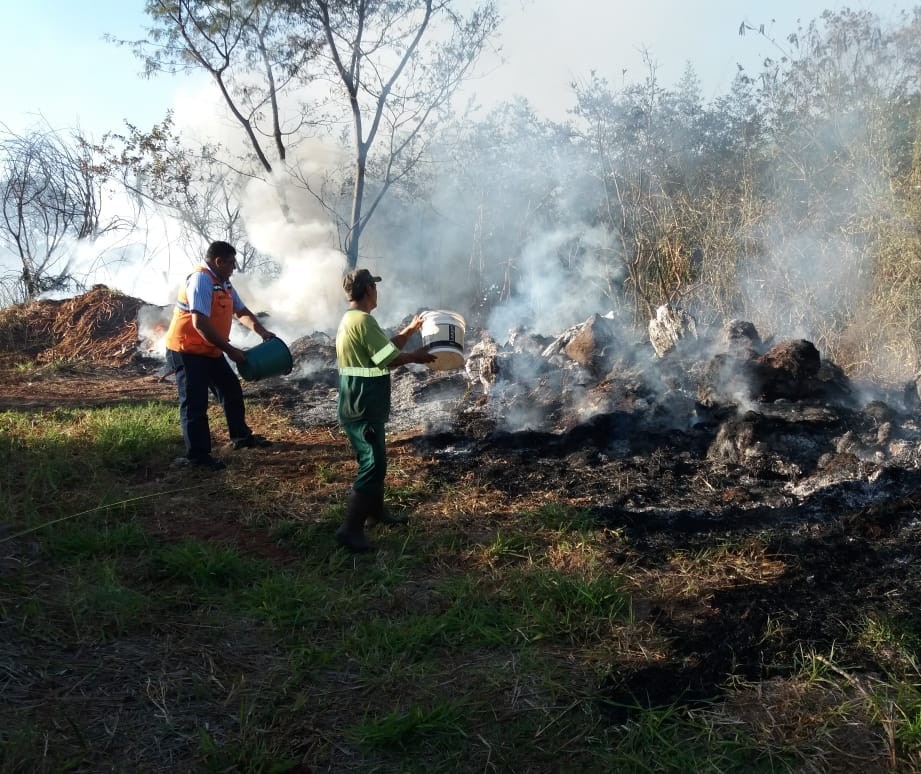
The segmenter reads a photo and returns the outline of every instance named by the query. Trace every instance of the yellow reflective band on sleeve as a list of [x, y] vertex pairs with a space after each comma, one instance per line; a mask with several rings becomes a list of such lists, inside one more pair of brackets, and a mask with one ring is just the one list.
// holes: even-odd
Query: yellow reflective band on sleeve
[[339, 367], [339, 374], [346, 376], [373, 377], [386, 376], [390, 374], [390, 370], [387, 368], [375, 368], [353, 367]]
[[372, 360], [375, 364], [380, 366], [382, 363], [386, 363], [393, 359], [399, 352], [399, 350], [392, 342], [388, 342], [386, 346], [372, 355]]

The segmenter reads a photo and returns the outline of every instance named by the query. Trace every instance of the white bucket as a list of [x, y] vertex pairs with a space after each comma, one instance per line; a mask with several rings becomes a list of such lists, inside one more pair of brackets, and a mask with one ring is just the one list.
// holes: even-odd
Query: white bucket
[[423, 343], [430, 353], [436, 356], [436, 360], [427, 364], [432, 370], [453, 370], [463, 367], [465, 360], [464, 351], [465, 321], [462, 316], [454, 312], [438, 310], [422, 312], [423, 323], [420, 333], [422, 337]]

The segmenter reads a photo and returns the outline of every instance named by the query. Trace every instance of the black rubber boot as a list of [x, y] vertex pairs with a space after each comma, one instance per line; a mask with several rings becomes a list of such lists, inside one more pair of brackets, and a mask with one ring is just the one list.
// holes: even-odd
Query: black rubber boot
[[364, 525], [368, 516], [374, 512], [376, 498], [351, 490], [347, 504], [345, 517], [342, 525], [336, 530], [335, 537], [340, 544], [354, 553], [363, 553], [373, 550], [373, 546], [369, 544], [364, 534]]
[[390, 526], [400, 526], [408, 524], [408, 518], [404, 516], [396, 516], [387, 511], [384, 504], [384, 496], [382, 492], [380, 495], [375, 496], [375, 505], [373, 511], [366, 521], [367, 526], [375, 526], [378, 524], [382, 524]]

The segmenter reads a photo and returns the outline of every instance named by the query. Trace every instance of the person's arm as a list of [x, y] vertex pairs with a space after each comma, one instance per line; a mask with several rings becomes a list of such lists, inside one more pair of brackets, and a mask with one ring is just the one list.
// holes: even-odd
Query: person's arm
[[207, 342], [217, 347], [223, 352], [235, 363], [242, 363], [245, 359], [245, 353], [239, 349], [230, 344], [229, 340], [223, 339], [217, 332], [208, 316], [202, 313], [193, 310], [191, 314], [193, 327]]
[[245, 306], [236, 313], [236, 317], [240, 322], [265, 340], [277, 337], [274, 333], [265, 328], [255, 315]]
[[408, 363], [416, 363], [423, 364], [435, 361], [437, 356], [430, 354], [426, 348], [421, 348], [417, 350], [409, 352], [402, 352], [389, 362], [387, 367], [391, 368], [395, 368]]
[[[409, 352], [401, 352], [387, 364], [389, 368], [395, 368], [408, 363], [416, 363], [423, 364], [435, 361], [435, 356], [429, 353], [425, 347]], [[421, 315], [415, 315], [410, 324], [390, 339], [398, 349], [402, 350], [412, 335], [421, 329], [423, 322]]]
[[392, 337], [391, 340], [398, 349], [402, 350], [413, 334], [420, 330], [423, 324], [423, 319], [421, 315], [415, 315], [410, 323], [401, 331]]

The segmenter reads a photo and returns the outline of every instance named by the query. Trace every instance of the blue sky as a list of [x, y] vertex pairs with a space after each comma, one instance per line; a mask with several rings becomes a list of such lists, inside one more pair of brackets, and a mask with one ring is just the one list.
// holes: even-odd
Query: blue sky
[[[756, 69], [764, 55], [777, 52], [756, 35], [738, 36], [739, 23], [763, 24], [780, 41], [796, 28], [796, 20], [810, 21], [827, 8], [872, 9], [885, 17], [915, 4], [893, 0], [840, 2], [833, 0], [641, 0], [628, 3], [610, 0], [504, 0], [502, 42], [507, 60], [503, 65], [494, 57], [484, 61], [483, 70], [489, 74], [473, 86], [486, 102], [523, 93], [545, 114], [561, 118], [571, 102], [567, 84], [596, 70], [618, 84], [625, 69], [627, 80], [640, 80], [645, 73], [640, 52], [645, 47], [659, 66], [658, 73], [664, 85], [674, 85], [688, 60], [692, 62], [702, 81], [705, 99], [726, 92], [739, 62]], [[125, 39], [142, 37], [146, 23], [142, 0], [0, 0], [0, 69], [4, 74], [2, 122], [20, 132], [42, 114], [57, 128], [78, 125], [96, 136], [107, 129], [122, 129], [124, 119], [145, 127], [160, 119], [173, 102], [177, 90], [194, 88], [189, 78], [140, 78], [141, 64], [129, 51], [102, 40], [106, 33]]]
[[143, 66], [130, 51], [103, 40], [106, 33], [125, 39], [142, 38], [146, 21], [142, 2], [134, 0], [0, 0], [0, 70], [4, 75], [2, 121], [18, 132], [35, 123], [40, 112], [56, 128], [79, 126], [94, 133], [123, 127], [123, 118], [146, 124], [157, 120], [172, 103], [172, 97], [179, 84], [176, 79], [147, 80], [139, 76]]

